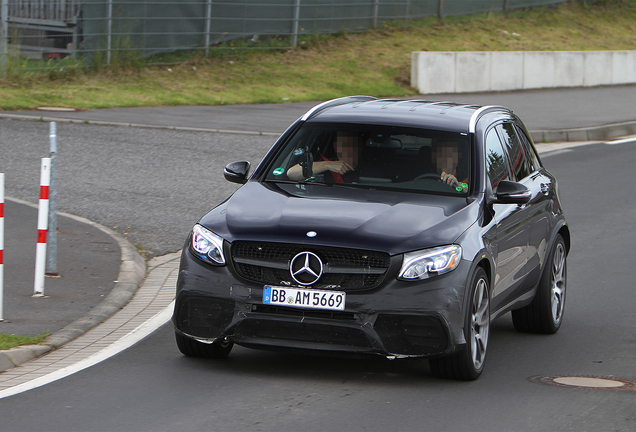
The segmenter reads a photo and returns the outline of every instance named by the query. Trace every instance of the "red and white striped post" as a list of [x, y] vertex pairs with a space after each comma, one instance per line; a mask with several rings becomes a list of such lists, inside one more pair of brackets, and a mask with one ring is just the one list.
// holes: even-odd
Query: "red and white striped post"
[[3, 283], [4, 281], [3, 266], [4, 234], [4, 206], [5, 174], [0, 172], [0, 321], [4, 321], [3, 314]]
[[48, 226], [49, 200], [49, 196], [51, 158], [42, 158], [40, 184], [40, 193], [38, 217], [38, 237], [36, 251], [34, 297], [44, 297], [44, 292], [45, 269], [46, 259], [46, 237]]

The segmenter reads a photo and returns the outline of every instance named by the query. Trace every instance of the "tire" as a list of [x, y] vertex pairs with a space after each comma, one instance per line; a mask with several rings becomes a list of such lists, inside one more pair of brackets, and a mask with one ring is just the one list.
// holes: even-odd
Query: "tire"
[[553, 334], [558, 331], [562, 323], [566, 297], [567, 273], [567, 250], [562, 236], [558, 235], [555, 242], [540, 280], [534, 299], [528, 306], [512, 311], [512, 318], [515, 329], [520, 332], [548, 334]]
[[226, 358], [230, 353], [234, 344], [229, 341], [217, 341], [211, 344], [202, 343], [175, 332], [175, 336], [178, 348], [182, 354], [190, 357], [213, 358]]
[[469, 381], [476, 380], [480, 376], [484, 368], [489, 337], [490, 319], [490, 294], [488, 276], [480, 266], [475, 272], [471, 280], [469, 295], [470, 299], [465, 315], [464, 330], [467, 340], [463, 348], [453, 355], [429, 360], [431, 371], [436, 377]]

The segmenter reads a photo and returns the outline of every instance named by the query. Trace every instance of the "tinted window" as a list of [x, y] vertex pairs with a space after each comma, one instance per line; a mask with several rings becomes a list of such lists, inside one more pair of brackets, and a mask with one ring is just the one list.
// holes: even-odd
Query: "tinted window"
[[506, 159], [506, 155], [503, 149], [501, 142], [494, 128], [488, 132], [486, 139], [486, 158], [487, 172], [491, 182], [493, 192], [495, 192], [499, 183], [503, 180], [510, 180], [510, 176], [508, 166]]
[[[290, 139], [270, 163], [265, 180], [275, 182], [297, 181], [337, 186], [402, 190], [459, 196], [467, 196], [469, 189], [471, 170], [471, 153], [468, 135], [454, 132], [394, 126], [340, 123], [307, 122]], [[440, 181], [440, 174], [453, 176], [447, 183]]]
[[522, 146], [515, 132], [514, 127], [511, 123], [506, 123], [496, 126], [496, 128], [499, 132], [507, 148], [509, 159], [510, 157], [511, 167], [516, 180], [520, 180], [528, 176], [530, 172], [528, 166], [527, 160]]
[[516, 126], [515, 125], [515, 129], [520, 140], [522, 142], [528, 156], [528, 162], [530, 170], [533, 171], [540, 170], [541, 166], [540, 162], [537, 156], [533, 145], [532, 145], [530, 140], [525, 133], [520, 127]]

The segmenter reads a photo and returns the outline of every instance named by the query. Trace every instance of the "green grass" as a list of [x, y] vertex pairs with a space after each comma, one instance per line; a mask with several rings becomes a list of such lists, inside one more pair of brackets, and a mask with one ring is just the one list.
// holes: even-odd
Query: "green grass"
[[45, 340], [49, 333], [44, 333], [38, 336], [18, 336], [7, 334], [0, 334], [0, 350], [4, 350], [19, 346], [26, 345], [34, 345], [41, 344]]
[[[412, 95], [418, 93], [410, 85], [411, 51], [519, 51], [576, 50], [628, 50], [636, 48], [636, 0], [615, 0], [584, 7], [579, 3], [517, 11], [504, 17], [500, 14], [484, 14], [467, 17], [448, 18], [443, 26], [431, 19], [410, 22], [408, 26], [402, 23], [386, 23], [380, 28], [358, 33], [342, 33], [328, 36], [311, 35], [301, 39], [299, 47], [291, 49], [252, 50], [247, 42], [230, 43], [210, 51], [208, 58], [194, 51], [160, 55], [147, 60], [124, 55], [114, 67], [74, 68], [72, 64], [59, 64], [56, 70], [44, 72], [11, 70], [10, 78], [0, 82], [0, 108], [6, 110], [32, 109], [39, 106], [58, 106], [85, 109], [120, 107], [270, 103], [293, 101], [323, 100], [354, 94], [365, 94], [379, 97]], [[177, 64], [148, 66], [149, 61]]]

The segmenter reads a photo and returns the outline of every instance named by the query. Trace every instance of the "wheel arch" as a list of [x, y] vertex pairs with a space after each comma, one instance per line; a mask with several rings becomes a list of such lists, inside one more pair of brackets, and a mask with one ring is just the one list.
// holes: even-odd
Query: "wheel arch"
[[487, 273], [489, 284], [492, 280], [492, 266], [490, 261], [484, 257], [477, 263], [476, 267], [480, 267]]
[[546, 260], [542, 263], [541, 268], [541, 275], [545, 271], [545, 267], [549, 265], [547, 258], [554, 247], [558, 236], [561, 235], [564, 241], [566, 249], [566, 256], [568, 255], [571, 247], [571, 237], [569, 228], [565, 220], [561, 219], [558, 224], [556, 224], [552, 230], [546, 249]]
[[[482, 249], [474, 256], [469, 274], [466, 283], [467, 290], [468, 290], [472, 277], [479, 267], [484, 270], [488, 279], [488, 290], [489, 298], [492, 299], [492, 284], [494, 268], [494, 264], [492, 258], [485, 249]], [[466, 310], [469, 300], [469, 296], [465, 296], [462, 306], [462, 314]]]
[[[557, 231], [557, 234], [560, 234], [564, 240], [566, 248], [566, 253], [567, 251], [568, 255], [571, 247], [571, 238], [570, 231], [568, 225], [564, 223]], [[556, 238], [556, 234], [554, 237]]]
[[473, 260], [473, 263], [470, 274], [472, 275], [477, 269], [479, 266], [483, 269], [487, 275], [489, 284], [491, 284], [493, 277], [494, 266], [493, 259], [488, 253], [485, 249], [481, 249], [475, 256]]

